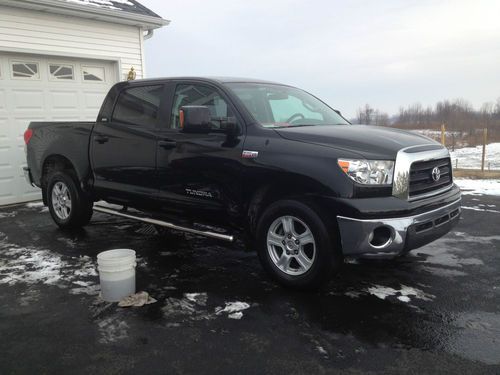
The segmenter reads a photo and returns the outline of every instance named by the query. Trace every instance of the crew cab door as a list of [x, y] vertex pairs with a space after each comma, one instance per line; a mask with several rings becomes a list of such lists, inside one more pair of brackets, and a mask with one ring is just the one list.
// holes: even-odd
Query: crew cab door
[[164, 120], [165, 112], [161, 110], [165, 97], [164, 93], [165, 85], [129, 85], [120, 92], [110, 118], [103, 119], [95, 125], [91, 140], [91, 159], [94, 176], [94, 188], [103, 197], [127, 201], [134, 198], [137, 205], [137, 198], [154, 199], [158, 189], [158, 178], [156, 170], [157, 135], [159, 124]]
[[[205, 216], [212, 222], [222, 218], [227, 219], [238, 214], [241, 207], [241, 158], [245, 130], [242, 120], [225, 94], [216, 87], [209, 84], [185, 81], [171, 82], [169, 90], [170, 102], [170, 115], [159, 135], [157, 159], [159, 182], [159, 195], [163, 209], [191, 214], [197, 218]], [[214, 117], [236, 116], [240, 132], [235, 137], [220, 133], [198, 134], [184, 133], [179, 126], [179, 108], [188, 105], [196, 105], [207, 106]], [[221, 126], [216, 122], [212, 122], [213, 127]]]

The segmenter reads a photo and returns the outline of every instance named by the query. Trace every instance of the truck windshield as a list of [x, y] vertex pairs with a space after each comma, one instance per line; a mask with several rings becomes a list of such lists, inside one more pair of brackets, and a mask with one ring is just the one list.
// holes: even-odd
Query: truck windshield
[[243, 103], [247, 109], [262, 126], [269, 128], [327, 125], [346, 125], [350, 124], [344, 118], [331, 108], [318, 99], [304, 91], [296, 88], [274, 84], [244, 83], [228, 83], [227, 85]]

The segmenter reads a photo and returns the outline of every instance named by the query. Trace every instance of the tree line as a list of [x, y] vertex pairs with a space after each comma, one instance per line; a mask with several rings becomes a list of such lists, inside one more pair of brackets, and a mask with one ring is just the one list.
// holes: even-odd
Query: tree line
[[485, 103], [477, 110], [467, 101], [463, 99], [449, 100], [444, 100], [437, 103], [433, 106], [424, 107], [419, 103], [400, 107], [398, 114], [391, 116], [384, 112], [372, 107], [368, 103], [358, 109], [356, 118], [352, 122], [354, 123], [371, 125], [390, 126], [407, 129], [439, 129], [443, 123], [448, 130], [472, 134], [478, 129], [488, 128], [495, 132], [500, 132], [500, 98], [495, 102], [489, 102]]

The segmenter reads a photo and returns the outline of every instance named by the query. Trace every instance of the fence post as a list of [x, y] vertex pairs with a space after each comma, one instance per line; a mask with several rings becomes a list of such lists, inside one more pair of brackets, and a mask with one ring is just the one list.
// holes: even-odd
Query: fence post
[[487, 139], [487, 128], [484, 128], [483, 131], [483, 143], [482, 154], [481, 171], [484, 172], [485, 160], [486, 149]]
[[443, 146], [446, 146], [445, 137], [445, 125], [444, 122], [441, 126], [441, 142]]

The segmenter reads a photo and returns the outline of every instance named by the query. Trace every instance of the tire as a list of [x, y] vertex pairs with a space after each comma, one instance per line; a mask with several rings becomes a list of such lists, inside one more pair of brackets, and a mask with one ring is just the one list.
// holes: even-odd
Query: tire
[[310, 205], [294, 200], [282, 200], [271, 205], [261, 216], [257, 226], [256, 239], [258, 255], [264, 269], [281, 285], [298, 289], [314, 289], [326, 284], [343, 263], [341, 250], [335, 237], [335, 232], [332, 225], [318, 214], [319, 210], [315, 210]]
[[85, 194], [77, 184], [76, 177], [73, 173], [65, 171], [54, 171], [49, 175], [47, 189], [47, 200], [50, 213], [55, 223], [60, 227], [64, 229], [73, 229], [80, 228], [88, 224], [92, 216], [93, 210], [92, 211], [93, 203]]

